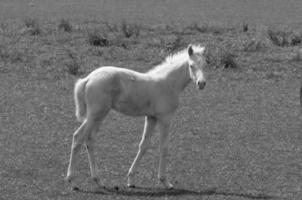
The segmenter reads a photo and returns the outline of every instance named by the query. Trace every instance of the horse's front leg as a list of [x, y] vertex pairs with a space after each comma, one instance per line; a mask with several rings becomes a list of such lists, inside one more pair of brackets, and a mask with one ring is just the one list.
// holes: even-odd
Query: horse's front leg
[[159, 121], [160, 139], [160, 158], [158, 176], [159, 182], [164, 185], [165, 188], [172, 189], [173, 187], [174, 186], [170, 183], [169, 182], [166, 173], [167, 164], [168, 150], [169, 129], [170, 125], [170, 119], [168, 118], [164, 118], [166, 119], [162, 119]]
[[127, 183], [128, 187], [134, 187], [134, 174], [139, 162], [148, 149], [150, 145], [151, 141], [151, 138], [153, 134], [155, 126], [157, 121], [156, 118], [150, 116], [146, 116], [145, 121], [144, 129], [143, 134], [141, 141], [139, 145], [139, 149], [137, 154], [129, 170], [128, 175], [128, 181]]

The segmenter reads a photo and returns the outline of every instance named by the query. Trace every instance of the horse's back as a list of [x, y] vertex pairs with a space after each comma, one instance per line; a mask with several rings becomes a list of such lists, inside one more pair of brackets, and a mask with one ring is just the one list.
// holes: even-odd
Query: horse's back
[[144, 74], [130, 70], [122, 68], [108, 66], [99, 68], [92, 72], [88, 76], [89, 80], [87, 84], [89, 94], [91, 101], [102, 103], [98, 100], [106, 98], [110, 104], [111, 107], [119, 112], [129, 115], [143, 115], [152, 114], [152, 106], [154, 99], [152, 93], [154, 93], [152, 80], [148, 79], [150, 78]]
[[104, 66], [106, 67], [101, 67], [95, 70], [88, 75], [89, 80], [100, 87], [108, 89], [119, 87], [121, 89], [127, 89], [130, 93], [129, 89], [139, 90], [143, 87], [145, 90], [145, 88], [149, 81], [147, 76], [146, 75], [132, 70], [110, 66]]

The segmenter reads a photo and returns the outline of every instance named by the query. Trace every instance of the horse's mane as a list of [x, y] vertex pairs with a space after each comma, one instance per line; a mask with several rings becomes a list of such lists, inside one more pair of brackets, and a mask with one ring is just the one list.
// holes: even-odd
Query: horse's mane
[[[185, 48], [181, 50], [180, 51], [173, 54], [171, 54], [165, 58], [165, 60], [160, 64], [148, 71], [148, 73], [155, 73], [157, 72], [164, 73], [173, 67], [180, 66], [182, 65], [189, 60], [188, 49], [189, 48]], [[204, 51], [204, 47], [203, 47], [199, 45], [191, 45], [193, 49], [194, 52], [199, 53]]]

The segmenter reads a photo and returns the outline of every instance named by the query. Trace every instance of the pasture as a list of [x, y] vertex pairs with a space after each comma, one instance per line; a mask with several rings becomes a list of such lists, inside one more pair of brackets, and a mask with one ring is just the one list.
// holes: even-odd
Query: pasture
[[[283, 199], [298, 200], [302, 198], [302, 110], [299, 102], [302, 68], [302, 27], [301, 2], [297, 0], [285, 1], [277, 0], [273, 3], [264, 0], [255, 2], [234, 0], [227, 1], [215, 0], [190, 1], [166, 0], [160, 3], [156, 1], [79, 1], [37, 1], [3, 0], [0, 6], [0, 185], [0, 199], [197, 199], [214, 200]], [[97, 137], [96, 154], [100, 177], [108, 188], [95, 190], [89, 177], [89, 168], [86, 152], [83, 147], [77, 171], [78, 191], [72, 191], [65, 181], [71, 146], [72, 134], [79, 125], [74, 115], [73, 89], [75, 81], [99, 66], [113, 65], [143, 72], [162, 62], [165, 57], [186, 47], [190, 43], [202, 43], [208, 48], [207, 85], [203, 91], [198, 91], [192, 82], [181, 95], [180, 106], [173, 119], [170, 136], [168, 173], [175, 189], [167, 191], [157, 186], [158, 146], [158, 134], [153, 138], [152, 147], [141, 162], [136, 177], [138, 188], [126, 188], [126, 174], [136, 154], [143, 127], [144, 119], [130, 117], [113, 112], [109, 114], [101, 127]]]

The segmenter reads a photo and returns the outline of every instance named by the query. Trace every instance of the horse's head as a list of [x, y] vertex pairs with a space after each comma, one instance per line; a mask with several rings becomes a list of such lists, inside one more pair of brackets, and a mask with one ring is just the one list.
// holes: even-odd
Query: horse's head
[[206, 61], [204, 53], [205, 51], [205, 47], [189, 45], [188, 47], [189, 63], [188, 61], [189, 66], [190, 76], [196, 85], [200, 90], [204, 88], [206, 84], [206, 81], [204, 76], [203, 69], [206, 64]]

